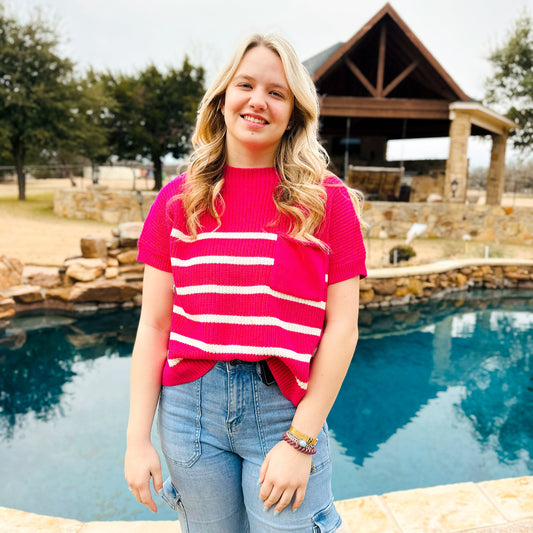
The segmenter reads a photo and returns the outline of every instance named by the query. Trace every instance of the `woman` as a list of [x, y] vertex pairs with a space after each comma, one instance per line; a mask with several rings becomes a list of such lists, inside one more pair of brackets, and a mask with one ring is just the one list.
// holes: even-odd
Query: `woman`
[[[314, 85], [289, 44], [281, 36], [254, 36], [243, 43], [203, 97], [193, 140], [195, 150], [186, 173], [162, 189], [147, 218], [139, 243], [139, 260], [146, 262], [141, 317], [132, 359], [130, 412], [125, 465], [126, 478], [135, 498], [156, 512], [150, 489], [150, 476], [156, 490], [178, 512], [183, 532], [226, 533], [285, 531], [300, 533], [337, 531], [341, 521], [335, 509], [330, 484], [331, 474], [326, 419], [348, 368], [356, 345], [359, 277], [366, 275], [363, 244], [357, 215], [358, 203], [337, 178], [326, 173], [327, 157], [317, 140], [318, 106]], [[150, 430], [158, 401], [159, 407], [158, 429], [171, 478], [163, 485], [159, 458], [150, 441]]]

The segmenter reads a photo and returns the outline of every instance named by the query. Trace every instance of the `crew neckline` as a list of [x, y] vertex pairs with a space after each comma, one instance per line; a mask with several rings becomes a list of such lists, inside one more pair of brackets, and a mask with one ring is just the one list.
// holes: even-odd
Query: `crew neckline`
[[278, 182], [280, 178], [277, 168], [275, 167], [247, 168], [237, 167], [233, 167], [226, 165], [224, 169], [224, 178], [230, 180], [235, 178], [239, 179], [255, 179], [274, 180]]

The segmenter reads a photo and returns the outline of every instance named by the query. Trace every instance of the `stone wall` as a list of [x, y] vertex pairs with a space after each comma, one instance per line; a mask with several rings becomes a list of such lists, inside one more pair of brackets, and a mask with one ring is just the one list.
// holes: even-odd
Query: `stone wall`
[[[100, 185], [93, 185], [84, 190], [60, 189], [56, 191], [54, 199], [54, 211], [56, 215], [67, 218], [97, 220], [115, 224], [132, 221], [140, 221], [145, 218], [156, 196], [156, 192], [150, 191], [117, 190]], [[139, 200], [143, 202], [139, 206]]]
[[[378, 237], [383, 230], [390, 238], [405, 238], [408, 230], [414, 222], [427, 224], [428, 228], [422, 237], [445, 238], [461, 240], [468, 234], [472, 240], [490, 243], [533, 244], [533, 209], [526, 207], [507, 207], [453, 203], [429, 203], [365, 202], [363, 218], [370, 225], [368, 230], [371, 237]], [[93, 186], [84, 191], [65, 189], [57, 191], [54, 200], [54, 211], [57, 215], [68, 218], [98, 220], [116, 224], [128, 221], [141, 221], [146, 215], [157, 194], [152, 191], [142, 191], [142, 206], [139, 206], [137, 192], [115, 190], [102, 186]]]
[[421, 237], [454, 239], [462, 240], [466, 234], [474, 241], [514, 244], [533, 244], [533, 209], [526, 207], [505, 207], [485, 205], [476, 205], [453, 203], [404, 203], [382, 202], [367, 202], [364, 206], [363, 218], [369, 225], [368, 231], [371, 237], [378, 237], [383, 230], [389, 238], [404, 238], [413, 223], [424, 223], [429, 227]]
[[467, 260], [455, 263], [451, 261], [416, 267], [383, 269], [369, 272], [369, 277], [360, 281], [360, 307], [369, 309], [416, 304], [442, 298], [450, 293], [475, 289], [506, 289], [533, 290], [533, 261], [494, 260]]

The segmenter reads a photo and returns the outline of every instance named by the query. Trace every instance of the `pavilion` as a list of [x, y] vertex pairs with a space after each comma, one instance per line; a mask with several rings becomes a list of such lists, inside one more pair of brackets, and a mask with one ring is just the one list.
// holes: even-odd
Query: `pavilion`
[[[503, 194], [506, 144], [509, 131], [517, 126], [514, 122], [467, 96], [416, 36], [388, 2], [384, 7], [345, 43], [338, 43], [304, 62], [319, 92], [321, 121], [320, 135], [331, 157], [334, 169], [348, 177], [350, 165], [357, 165], [364, 170], [373, 167], [384, 169], [392, 164], [386, 161], [387, 141], [395, 139], [450, 137], [449, 159], [440, 162], [440, 192], [445, 202], [466, 202], [468, 171], [467, 149], [469, 136], [492, 136], [491, 160], [487, 178], [486, 204], [499, 205]], [[423, 161], [407, 161], [401, 163], [407, 174], [421, 176], [436, 183], [439, 173], [439, 162]]]

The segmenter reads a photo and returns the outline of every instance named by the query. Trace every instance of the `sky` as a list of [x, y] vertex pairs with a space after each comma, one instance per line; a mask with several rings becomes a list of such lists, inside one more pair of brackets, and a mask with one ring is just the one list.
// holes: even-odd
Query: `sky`
[[[254, 32], [280, 32], [293, 44], [301, 60], [305, 60], [335, 43], [348, 40], [385, 5], [385, 1], [359, 0], [270, 0], [261, 2], [252, 0], [3, 0], [22, 19], [38, 5], [48, 18], [54, 20], [63, 39], [60, 51], [75, 62], [81, 71], [91, 66], [97, 69], [133, 73], [153, 63], [162, 68], [172, 65], [180, 66], [186, 53], [194, 63], [205, 66], [209, 82], [243, 37]], [[483, 99], [484, 81], [492, 72], [486, 56], [502, 42], [524, 9], [533, 15], [533, 0], [390, 0], [391, 5], [424, 45], [463, 90], [473, 99]], [[448, 140], [390, 142], [389, 159], [425, 157], [448, 158]], [[490, 143], [471, 138], [469, 145], [470, 166], [488, 166], [490, 158]], [[508, 150], [508, 159], [518, 156], [512, 150]]]

